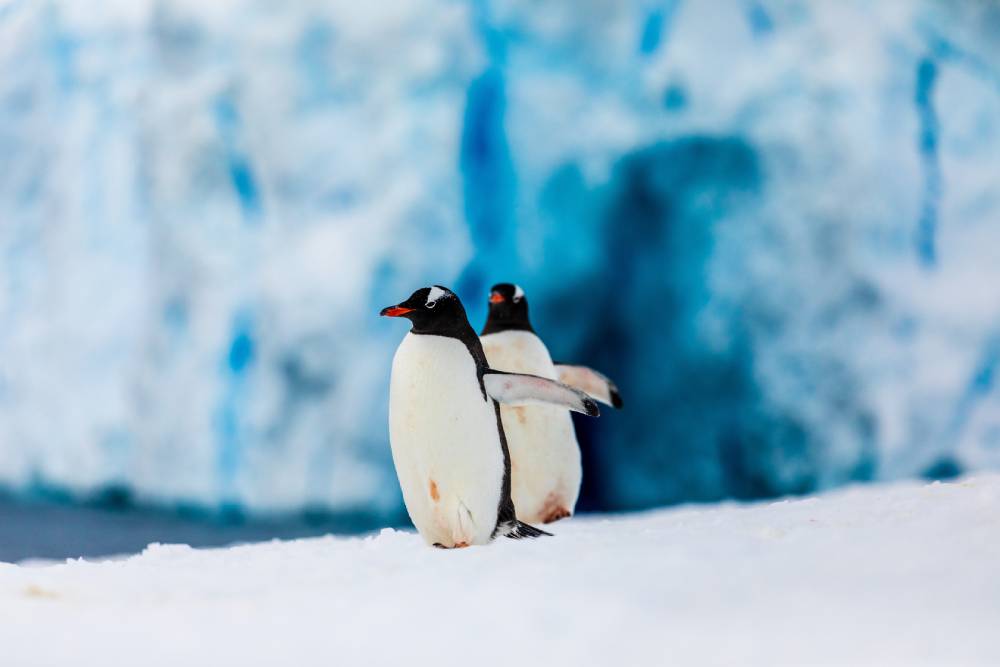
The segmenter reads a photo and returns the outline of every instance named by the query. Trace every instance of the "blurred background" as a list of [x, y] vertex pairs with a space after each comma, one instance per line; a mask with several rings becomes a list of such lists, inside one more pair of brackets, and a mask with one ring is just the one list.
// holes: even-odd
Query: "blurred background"
[[937, 479], [1000, 464], [1000, 6], [990, 1], [805, 1], [413, 0], [409, 2], [122, 0], [93, 3], [0, 0], [0, 512], [0, 557], [67, 556], [139, 549], [149, 540], [209, 543], [407, 524], [386, 438], [390, 359], [406, 328], [376, 313], [430, 282], [451, 286], [479, 328], [492, 282], [517, 281], [527, 292], [536, 328], [557, 359], [589, 364], [618, 381], [626, 409], [577, 423], [586, 466], [581, 511], [625, 511], [682, 503], [800, 494], [849, 483], [920, 476]]

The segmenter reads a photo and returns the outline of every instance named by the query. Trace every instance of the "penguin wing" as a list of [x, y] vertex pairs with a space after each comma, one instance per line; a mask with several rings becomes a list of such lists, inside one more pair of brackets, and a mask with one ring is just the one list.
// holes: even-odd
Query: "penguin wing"
[[555, 367], [559, 381], [584, 392], [595, 399], [620, 410], [623, 406], [623, 401], [616, 385], [608, 378], [602, 374], [590, 368], [584, 366], [556, 363]]
[[538, 404], [555, 405], [590, 416], [599, 416], [599, 407], [586, 393], [556, 381], [532, 375], [512, 373], [490, 369], [482, 376], [486, 391], [493, 399], [501, 403], [512, 405]]

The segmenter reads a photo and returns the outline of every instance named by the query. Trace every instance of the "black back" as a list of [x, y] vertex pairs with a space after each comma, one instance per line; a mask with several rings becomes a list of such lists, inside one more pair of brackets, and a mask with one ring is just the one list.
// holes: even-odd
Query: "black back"
[[534, 331], [530, 323], [527, 300], [522, 290], [516, 285], [509, 283], [500, 283], [492, 286], [489, 301], [489, 307], [487, 320], [480, 335], [485, 335], [510, 330]]
[[[416, 290], [408, 299], [396, 305], [383, 309], [381, 314], [405, 317], [412, 322], [411, 333], [422, 335], [435, 335], [455, 338], [465, 345], [476, 365], [478, 382], [484, 400], [492, 400], [495, 414], [497, 428], [503, 454], [504, 472], [497, 521], [493, 536], [501, 532], [505, 534], [517, 524], [515, 510], [511, 496], [511, 465], [508, 445], [503, 427], [499, 403], [487, 396], [483, 377], [489, 368], [480, 340], [469, 323], [465, 309], [458, 297], [449, 289], [436, 285]], [[406, 308], [408, 312], [396, 314], [392, 311]]]

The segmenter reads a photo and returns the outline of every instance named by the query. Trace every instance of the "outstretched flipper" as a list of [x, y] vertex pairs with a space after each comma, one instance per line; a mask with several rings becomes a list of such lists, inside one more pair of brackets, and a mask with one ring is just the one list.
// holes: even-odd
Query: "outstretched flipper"
[[596, 403], [584, 392], [562, 383], [533, 375], [512, 373], [490, 369], [483, 376], [485, 390], [492, 398], [501, 403], [512, 405], [539, 404], [556, 405], [591, 416], [599, 416], [599, 409]]
[[594, 370], [584, 366], [556, 363], [555, 368], [560, 382], [585, 392], [593, 398], [617, 409], [622, 408], [623, 402], [617, 387], [609, 378]]

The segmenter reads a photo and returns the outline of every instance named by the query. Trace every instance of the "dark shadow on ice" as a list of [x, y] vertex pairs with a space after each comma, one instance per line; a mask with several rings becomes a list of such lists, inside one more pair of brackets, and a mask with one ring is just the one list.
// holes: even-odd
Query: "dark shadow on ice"
[[[200, 547], [218, 547], [241, 543], [319, 536], [328, 534], [357, 535], [388, 525], [385, 518], [362, 513], [338, 514], [317, 510], [270, 518], [248, 518], [237, 512], [211, 514], [191, 508], [174, 510], [134, 506], [126, 494], [113, 490], [83, 506], [56, 499], [18, 500], [0, 496], [0, 562], [16, 562], [28, 559], [47, 559], [90, 558], [138, 553], [151, 543], [177, 543]], [[391, 522], [399, 526], [408, 526], [404, 515]]]

